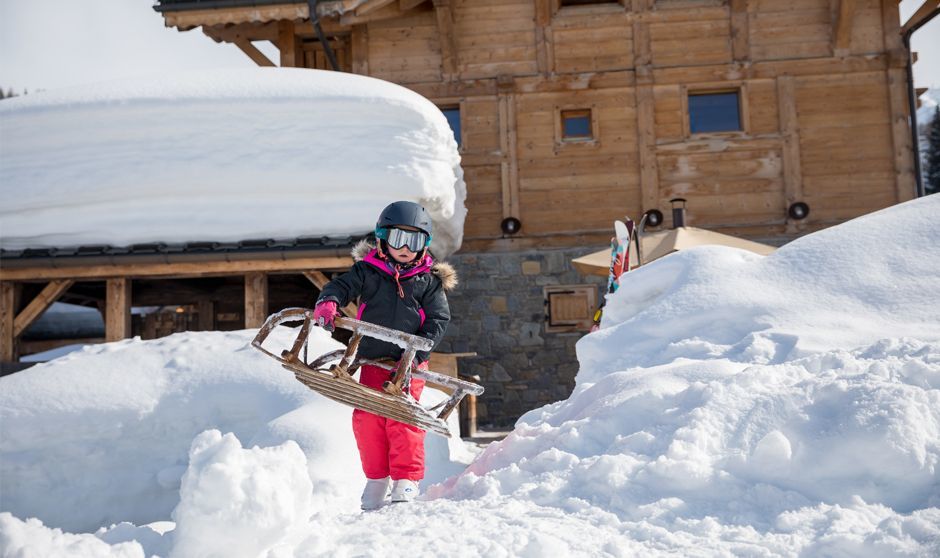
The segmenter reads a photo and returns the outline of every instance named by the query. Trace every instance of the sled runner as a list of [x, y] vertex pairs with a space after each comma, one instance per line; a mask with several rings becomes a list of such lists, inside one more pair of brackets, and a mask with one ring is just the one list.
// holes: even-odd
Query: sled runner
[[[413, 368], [412, 363], [417, 351], [430, 351], [433, 343], [428, 339], [351, 318], [337, 317], [334, 322], [335, 327], [350, 330], [353, 334], [346, 349], [333, 351], [306, 362], [306, 346], [312, 322], [312, 311], [301, 308], [287, 308], [269, 317], [252, 342], [252, 346], [281, 362], [283, 366], [294, 373], [296, 379], [311, 389], [337, 402], [445, 436], [452, 436], [445, 421], [466, 394], [480, 395], [484, 390], [481, 386], [432, 371]], [[395, 344], [405, 349], [399, 364], [357, 358], [356, 353], [363, 335]], [[409, 386], [413, 376], [453, 390], [449, 398], [435, 406], [427, 408], [421, 405], [410, 395]], [[275, 354], [261, 345], [276, 327], [285, 322], [297, 322], [303, 320], [291, 349]], [[357, 382], [352, 376], [362, 364], [377, 366], [391, 372], [391, 379], [385, 383], [383, 391], [372, 389]]]

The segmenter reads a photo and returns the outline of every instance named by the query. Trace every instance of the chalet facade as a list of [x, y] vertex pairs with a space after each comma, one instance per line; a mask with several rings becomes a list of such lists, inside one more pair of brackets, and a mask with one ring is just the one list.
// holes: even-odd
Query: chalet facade
[[[613, 219], [669, 209], [670, 198], [687, 198], [689, 219], [695, 226], [776, 244], [912, 198], [917, 194], [909, 117], [908, 52], [902, 40], [897, 2], [884, 0], [348, 0], [296, 2], [256, 0], [161, 0], [155, 8], [168, 26], [183, 31], [198, 29], [215, 41], [230, 43], [261, 66], [304, 67], [364, 74], [397, 83], [428, 97], [445, 112], [458, 138], [468, 193], [463, 249], [451, 258], [464, 278], [452, 301], [456, 319], [442, 350], [477, 355], [461, 362], [461, 373], [479, 376], [487, 390], [479, 402], [482, 423], [509, 424], [525, 410], [568, 396], [577, 370], [574, 348], [599, 297], [598, 280], [585, 278], [569, 262], [608, 243]], [[247, 284], [260, 293], [269, 267], [257, 267]], [[344, 265], [332, 253], [328, 262], [304, 262], [327, 273]], [[269, 59], [257, 45], [266, 40], [278, 46], [278, 59]], [[250, 310], [253, 298], [246, 298], [244, 320], [277, 308]], [[115, 278], [106, 286], [120, 301], [123, 285]], [[66, 287], [48, 285], [41, 297]], [[2, 296], [12, 301], [12, 286]]]

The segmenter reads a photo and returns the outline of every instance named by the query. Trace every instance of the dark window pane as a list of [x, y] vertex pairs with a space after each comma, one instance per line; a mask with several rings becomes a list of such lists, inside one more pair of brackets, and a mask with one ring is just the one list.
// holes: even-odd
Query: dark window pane
[[723, 131], [736, 131], [741, 130], [739, 107], [739, 92], [727, 92], [725, 93], [701, 94], [690, 94], [688, 100], [690, 127], [691, 134]]
[[590, 111], [586, 110], [580, 110], [576, 111], [562, 111], [563, 138], [568, 139], [590, 139], [592, 136]]
[[454, 134], [454, 136], [458, 146], [461, 146], [461, 129], [460, 112], [459, 108], [447, 108], [442, 110]]

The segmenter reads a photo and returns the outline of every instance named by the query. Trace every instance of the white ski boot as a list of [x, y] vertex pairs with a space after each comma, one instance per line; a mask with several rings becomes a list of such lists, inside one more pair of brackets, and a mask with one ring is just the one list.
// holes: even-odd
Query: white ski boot
[[391, 481], [390, 477], [386, 477], [381, 479], [368, 479], [361, 497], [361, 509], [366, 511], [375, 510], [380, 508], [387, 503]]
[[403, 479], [394, 481], [391, 494], [391, 499], [392, 503], [412, 502], [419, 493], [418, 484], [412, 480], [406, 479]]

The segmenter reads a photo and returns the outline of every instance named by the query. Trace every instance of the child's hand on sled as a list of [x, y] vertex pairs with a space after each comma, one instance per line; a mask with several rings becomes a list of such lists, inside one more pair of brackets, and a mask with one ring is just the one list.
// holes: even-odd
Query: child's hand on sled
[[334, 322], [335, 317], [338, 315], [338, 307], [336, 303], [332, 301], [321, 301], [314, 309], [312, 317], [314, 323], [328, 331], [332, 331], [335, 329]]

